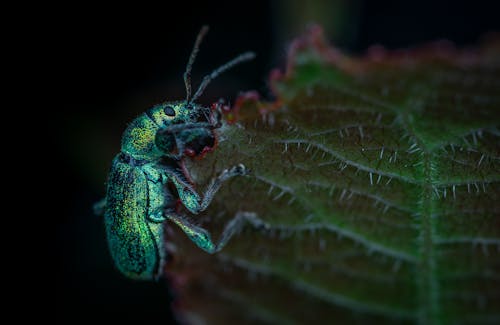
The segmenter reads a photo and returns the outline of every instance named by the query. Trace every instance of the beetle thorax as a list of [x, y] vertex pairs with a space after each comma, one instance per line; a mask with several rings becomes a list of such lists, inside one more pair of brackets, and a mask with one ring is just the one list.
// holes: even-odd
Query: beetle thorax
[[149, 160], [155, 160], [161, 157], [161, 153], [155, 145], [155, 137], [159, 129], [157, 125], [146, 116], [146, 114], [143, 114], [135, 119], [127, 128], [122, 137], [121, 150], [125, 153], [136, 159]]

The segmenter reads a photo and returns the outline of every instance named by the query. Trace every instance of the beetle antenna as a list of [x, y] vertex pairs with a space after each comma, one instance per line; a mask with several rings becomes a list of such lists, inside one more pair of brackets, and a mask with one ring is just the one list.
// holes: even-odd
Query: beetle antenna
[[243, 62], [251, 60], [256, 57], [254, 52], [246, 52], [241, 54], [232, 60], [223, 65], [216, 69], [209, 75], [205, 76], [203, 80], [195, 94], [191, 100], [193, 102], [200, 96], [211, 81], [222, 73], [236, 65]]
[[196, 57], [199, 50], [199, 47], [204, 37], [207, 33], [209, 29], [208, 25], [204, 25], [198, 34], [186, 67], [186, 69], [184, 75], [184, 80], [186, 92], [186, 102], [190, 103], [191, 91], [191, 69]]

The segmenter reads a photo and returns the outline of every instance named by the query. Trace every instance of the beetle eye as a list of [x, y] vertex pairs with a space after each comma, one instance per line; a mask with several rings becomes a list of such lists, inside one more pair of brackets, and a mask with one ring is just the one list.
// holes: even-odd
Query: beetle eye
[[176, 114], [174, 110], [171, 106], [165, 106], [163, 110], [164, 110], [164, 112], [167, 116], [174, 117]]

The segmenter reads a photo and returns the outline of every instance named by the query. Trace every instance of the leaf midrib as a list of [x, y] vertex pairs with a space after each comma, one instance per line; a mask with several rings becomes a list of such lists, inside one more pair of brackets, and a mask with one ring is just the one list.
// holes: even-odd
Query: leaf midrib
[[433, 218], [433, 186], [432, 159], [430, 153], [424, 152], [423, 157], [424, 165], [423, 163], [424, 184], [422, 188], [422, 198], [417, 215], [420, 217], [420, 231], [418, 243], [421, 258], [420, 262], [420, 266], [417, 272], [417, 287], [419, 291], [419, 322], [423, 324], [436, 324], [439, 312], [438, 297], [438, 289], [437, 282], [435, 278], [436, 268], [436, 264], [434, 252], [434, 248], [435, 226]]
[[438, 323], [439, 309], [438, 300], [438, 285], [436, 279], [436, 262], [434, 249], [435, 241], [435, 229], [433, 195], [436, 179], [433, 166], [433, 154], [422, 140], [417, 135], [413, 123], [413, 117], [407, 112], [402, 114], [401, 120], [406, 126], [416, 146], [421, 149], [422, 161], [422, 172], [423, 178], [421, 199], [417, 209], [416, 215], [419, 223], [419, 236], [417, 240], [418, 251], [420, 252], [420, 261], [418, 269], [416, 271], [417, 276], [416, 278], [419, 298], [418, 321], [422, 324], [434, 324]]

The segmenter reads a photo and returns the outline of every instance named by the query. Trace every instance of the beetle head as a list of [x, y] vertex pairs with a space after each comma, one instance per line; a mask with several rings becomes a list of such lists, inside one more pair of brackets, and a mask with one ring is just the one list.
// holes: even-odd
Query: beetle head
[[161, 150], [166, 158], [180, 159], [184, 156], [197, 157], [201, 157], [206, 153], [213, 150], [217, 142], [217, 135], [215, 130], [221, 126], [221, 121], [220, 114], [213, 109], [210, 109], [196, 104], [188, 103], [184, 102], [170, 102], [158, 105], [152, 108], [148, 114], [160, 128], [156, 134], [155, 142], [157, 147]]
[[186, 91], [186, 100], [179, 102], [169, 102], [158, 105], [152, 108], [148, 113], [150, 117], [160, 128], [156, 135], [155, 141], [156, 145], [164, 154], [166, 158], [181, 159], [185, 155], [193, 157], [203, 157], [205, 153], [213, 150], [217, 143], [217, 136], [214, 130], [221, 126], [221, 117], [220, 106], [216, 105], [211, 108], [207, 108], [197, 104], [195, 102], [203, 93], [205, 89], [212, 80], [225, 71], [242, 62], [253, 59], [256, 55], [252, 52], [248, 52], [241, 54], [232, 60], [221, 66], [205, 77], [193, 96], [191, 93], [191, 70], [203, 38], [208, 31], [208, 26], [203, 26], [197, 37], [184, 74], [184, 79]]

